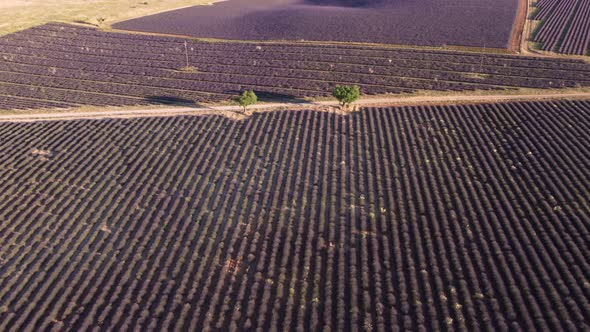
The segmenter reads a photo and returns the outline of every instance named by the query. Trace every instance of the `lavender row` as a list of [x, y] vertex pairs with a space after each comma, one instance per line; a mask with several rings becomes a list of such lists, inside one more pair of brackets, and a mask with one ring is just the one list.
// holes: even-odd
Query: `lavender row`
[[219, 116], [196, 116], [0, 124], [0, 178], [0, 218], [0, 253], [4, 264], [0, 265], [1, 330], [36, 330], [84, 331], [89, 330], [223, 330], [329, 331], [368, 330], [552, 331], [589, 329], [590, 213], [584, 206], [590, 198], [589, 152], [590, 104], [586, 101], [556, 101], [472, 105], [368, 108], [347, 116], [306, 110], [261, 113], [239, 122]]
[[[495, 77], [490, 75], [490, 70], [486, 70], [487, 68], [475, 66], [470, 67], [472, 72], [478, 72], [484, 75], [477, 79], [470, 78], [468, 74], [451, 73], [450, 71], [458, 68], [446, 68], [450, 72], [439, 72], [380, 66], [376, 67], [368, 66], [358, 66], [334, 64], [327, 65], [320, 62], [315, 63], [309, 62], [303, 63], [293, 61], [287, 62], [286, 67], [290, 69], [316, 70], [348, 72], [379, 76], [388, 75], [395, 75], [405, 77], [413, 77], [437, 80], [449, 80], [462, 82], [481, 83], [500, 85], [537, 87], [566, 86], [574, 86], [577, 84], [584, 84], [585, 80], [578, 80], [577, 78], [580, 74], [573, 73], [572, 76], [576, 76], [575, 80], [566, 81], [562, 79], [534, 79], [499, 76]], [[261, 60], [240, 59], [234, 60], [230, 59], [216, 58], [217, 63], [247, 66], [275, 66], [277, 71], [281, 65], [281, 60], [275, 60], [271, 61]], [[88, 60], [92, 63], [108, 63], [111, 59], [118, 65], [123, 64], [127, 66], [132, 66], [134, 60], [130, 59], [123, 59], [112, 57], [104, 58], [105, 60], [101, 62], [101, 57], [86, 57], [81, 55], [76, 57], [84, 60]], [[140, 62], [144, 66], [152, 65], [159, 68], [163, 67], [168, 68], [173, 67], [169, 62], [164, 63], [159, 61], [153, 63], [149, 62]], [[194, 63], [201, 63], [201, 69], [211, 67], [204, 62], [206, 60], [211, 61], [215, 59], [207, 58], [198, 58], [194, 57], [189, 60]], [[5, 55], [7, 60], [16, 61], [22, 61], [18, 55]], [[146, 74], [147, 70], [139, 69], [134, 66], [130, 68], [136, 73]], [[178, 60], [177, 66], [181, 67], [181, 61]], [[548, 77], [548, 72], [544, 74]]]
[[[31, 99], [19, 98], [12, 95], [10, 96], [0, 95], [0, 103], [3, 109], [14, 110], [21, 110], [38, 109], [42, 108], [46, 109], [63, 108], [70, 108], [74, 106], [74, 104], [68, 103], [63, 103], [50, 101], [46, 101], [35, 99]], [[0, 91], [2, 91], [1, 87]]]
[[[62, 77], [74, 80], [112, 83], [151, 87], [165, 91], [169, 89], [217, 94], [225, 94], [225, 98], [230, 98], [229, 93], [234, 94], [238, 90], [248, 86], [271, 92], [280, 92], [282, 88], [299, 95], [304, 95], [308, 93], [328, 91], [334, 84], [327, 83], [315, 75], [313, 81], [307, 77], [302, 78], [292, 77], [283, 78], [279, 77], [270, 78], [264, 75], [232, 75], [216, 72], [201, 72], [193, 73], [180, 71], [171, 73], [160, 69], [139, 69], [131, 67], [107, 66], [98, 66], [94, 64], [77, 63], [69, 61], [61, 61], [45, 60], [39, 61], [35, 58], [35, 61], [10, 62], [0, 63], [0, 70], [17, 73], [29, 73], [49, 78]], [[392, 88], [392, 91], [399, 91]]]
[[[379, 63], [398, 63], [400, 57], [414, 61], [424, 61], [419, 65], [426, 68], [434, 63], [444, 63], [449, 62], [460, 65], [468, 64], [503, 67], [521, 67], [525, 70], [536, 69], [558, 70], [562, 72], [566, 70], [574, 70], [582, 72], [590, 72], [589, 66], [582, 61], [569, 59], [565, 60], [520, 57], [500, 58], [492, 54], [464, 53], [425, 55], [418, 51], [405, 50], [399, 54], [392, 52], [367, 51], [362, 54], [350, 54], [346, 52], [338, 54], [318, 54], [343, 61], [372, 61]], [[153, 46], [148, 47], [135, 45], [119, 45], [108, 43], [92, 43], [85, 39], [79, 40], [79, 44], [73, 48], [71, 39], [63, 39], [63, 44], [56, 43], [55, 37], [44, 37], [36, 42], [34, 37], [20, 38], [16, 35], [5, 40], [24, 43], [26, 47], [33, 46], [28, 44], [45, 45], [50, 41], [54, 44], [62, 46], [64, 51], [69, 52], [87, 54], [108, 54], [109, 51], [116, 50], [127, 52], [132, 49], [136, 52], [141, 52], [143, 58], [152, 56], [160, 61], [166, 56], [176, 58], [183, 56], [185, 52], [184, 44], [177, 44], [175, 48], [169, 49], [165, 55], [155, 51]], [[221, 52], [224, 57], [250, 57], [255, 58], [263, 56], [268, 57], [265, 53], [270, 52], [274, 57], [287, 55], [293, 57], [310, 56], [317, 59], [318, 57], [311, 56], [313, 48], [309, 47], [275, 46], [269, 45], [218, 43], [201, 43], [196, 46], [192, 45], [187, 47], [189, 54], [198, 54], [211, 51]]]
[[[239, 52], [240, 56], [226, 56], [227, 53], [218, 51], [212, 52], [198, 50], [189, 52], [189, 63], [207, 63], [213, 61], [217, 63], [231, 63], [260, 66], [269, 63], [273, 66], [286, 66], [292, 69], [296, 66], [303, 69], [307, 66], [322, 66], [326, 69], [332, 70], [342, 64], [347, 64], [362, 72], [370, 72], [374, 66], [385, 67], [387, 71], [398, 71], [400, 76], [432, 77], [439, 74], [431, 71], [445, 71], [447, 76], [451, 76], [456, 72], [491, 74], [498, 75], [498, 79], [508, 76], [522, 76], [554, 79], [558, 78], [576, 81], [582, 84], [586, 81], [590, 82], [589, 76], [584, 71], [572, 71], [560, 70], [559, 74], [554, 70], [537, 69], [533, 68], [491, 65], [487, 60], [487, 56], [482, 55], [479, 63], [468, 64], [460, 63], [432, 62], [424, 62], [413, 60], [370, 58], [328, 55], [319, 56], [261, 52], [255, 52], [251, 54]], [[119, 65], [142, 66], [176, 69], [186, 65], [186, 56], [179, 53], [165, 56], [161, 55], [154, 60], [149, 54], [124, 51], [116, 51], [100, 49], [93, 49], [89, 51], [72, 52], [65, 47], [44, 47], [43, 51], [46, 57], [80, 60], [90, 62], [110, 63]], [[0, 52], [6, 52], [6, 56], [10, 58], [10, 54], [17, 54], [38, 55], [37, 50], [23, 46], [7, 45], [0, 47]], [[457, 80], [462, 80], [462, 75], [458, 74]], [[40, 44], [35, 47], [41, 47], [47, 44]], [[507, 82], [514, 78], [506, 77]], [[51, 48], [59, 50], [52, 52]]]
[[590, 54], [590, 1], [586, 0], [566, 0], [562, 1], [546, 1], [537, 3], [538, 11], [534, 18], [540, 20], [540, 26], [536, 32], [533, 39], [536, 42], [541, 43], [543, 50], [556, 52], [560, 53], [582, 55]]
[[[311, 44], [276, 43], [272, 44], [266, 43], [208, 43], [190, 40], [180, 40], [169, 43], [158, 42], [148, 43], [133, 42], [133, 38], [129, 43], [119, 44], [120, 40], [125, 38], [119, 35], [107, 38], [79, 36], [76, 32], [70, 35], [57, 33], [49, 34], [39, 33], [34, 30], [26, 30], [20, 33], [27, 35], [26, 40], [38, 40], [42, 42], [48, 39], [67, 45], [71, 45], [71, 40], [79, 40], [89, 48], [110, 48], [122, 50], [139, 47], [142, 52], [152, 53], [156, 55], [165, 54], [176, 55], [185, 51], [184, 45], [186, 41], [188, 50], [192, 52], [202, 50], [214, 50], [238, 55], [242, 52], [263, 52], [268, 51], [281, 53], [341, 55], [346, 56], [395, 58], [405, 58], [428, 61], [466, 63], [477, 63], [481, 62], [482, 53], [449, 51], [431, 51], [419, 49], [391, 48], [363, 46], [333, 45]], [[582, 61], [571, 59], [560, 59], [558, 66], [553, 59], [545, 59], [532, 57], [485, 53], [486, 60], [500, 66], [528, 66], [528, 62], [534, 61], [535, 65], [544, 68], [588, 69]], [[18, 34], [9, 37], [18, 39]]]
[[586, 51], [589, 56], [590, 54], [590, 0], [581, 0], [580, 4], [575, 13], [570, 24], [569, 29], [560, 47], [559, 52], [567, 54], [585, 54]]
[[41, 84], [37, 85], [29, 85], [15, 84], [0, 82], [0, 95], [3, 95], [33, 99], [45, 100], [59, 103], [60, 105], [69, 103], [81, 105], [104, 106], [113, 106], [144, 105], [158, 103], [147, 99], [142, 99], [131, 98], [115, 95], [107, 95], [103, 94], [72, 90], [52, 88], [46, 87]]

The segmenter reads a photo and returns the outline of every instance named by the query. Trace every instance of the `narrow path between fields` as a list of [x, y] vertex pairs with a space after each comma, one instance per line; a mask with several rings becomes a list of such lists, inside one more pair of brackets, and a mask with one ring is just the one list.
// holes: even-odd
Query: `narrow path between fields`
[[[238, 106], [185, 107], [174, 107], [126, 110], [113, 110], [82, 112], [64, 112], [42, 113], [0, 115], [0, 122], [25, 122], [71, 120], [82, 119], [127, 118], [156, 117], [162, 117], [188, 115], [221, 115], [239, 119], [245, 118], [255, 112], [281, 110], [312, 109], [320, 111], [328, 111], [346, 114], [346, 110], [341, 110], [336, 101], [311, 101], [304, 102], [265, 103], [251, 106], [246, 113], [242, 113], [242, 108]], [[573, 99], [590, 99], [590, 92], [573, 92], [571, 93], [529, 94], [501, 95], [469, 95], [400, 97], [378, 98], [362, 98], [355, 103], [355, 108], [364, 107], [408, 106], [419, 105], [444, 104], [489, 103], [511, 101], [531, 101]]]
[[529, 12], [528, 14], [529, 1], [533, 0], [519, 0], [516, 19], [513, 28], [510, 38], [508, 49], [513, 52], [519, 53], [523, 53], [522, 46], [528, 38], [527, 31], [526, 32], [528, 18]]

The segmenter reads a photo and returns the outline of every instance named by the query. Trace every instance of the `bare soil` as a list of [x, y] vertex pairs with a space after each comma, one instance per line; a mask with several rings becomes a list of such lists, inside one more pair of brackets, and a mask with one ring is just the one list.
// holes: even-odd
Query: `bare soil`
[[519, 3], [517, 11], [517, 16], [514, 24], [512, 33], [509, 44], [509, 50], [513, 52], [520, 52], [521, 50], [522, 40], [526, 41], [528, 35], [525, 31], [526, 24], [528, 11], [528, 0], [519, 0]]

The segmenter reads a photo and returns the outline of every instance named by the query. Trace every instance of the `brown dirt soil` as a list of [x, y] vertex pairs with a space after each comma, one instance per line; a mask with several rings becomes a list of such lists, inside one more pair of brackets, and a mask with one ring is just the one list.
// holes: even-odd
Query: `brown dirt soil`
[[517, 53], [521, 52], [521, 41], [526, 40], [527, 36], [524, 35], [525, 26], [527, 19], [527, 14], [528, 0], [519, 0], [518, 10], [516, 20], [514, 24], [508, 48], [511, 51]]

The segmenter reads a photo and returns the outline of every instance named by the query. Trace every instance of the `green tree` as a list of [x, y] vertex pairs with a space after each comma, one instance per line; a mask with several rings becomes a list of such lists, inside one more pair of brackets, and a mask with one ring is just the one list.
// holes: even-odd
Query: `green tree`
[[257, 97], [253, 90], [245, 90], [241, 95], [234, 98], [234, 101], [238, 103], [239, 105], [243, 107], [245, 113], [246, 107], [255, 104], [257, 101]]
[[340, 102], [342, 106], [347, 106], [358, 99], [360, 96], [360, 89], [357, 85], [349, 86], [343, 86], [337, 85], [333, 92], [333, 96]]

